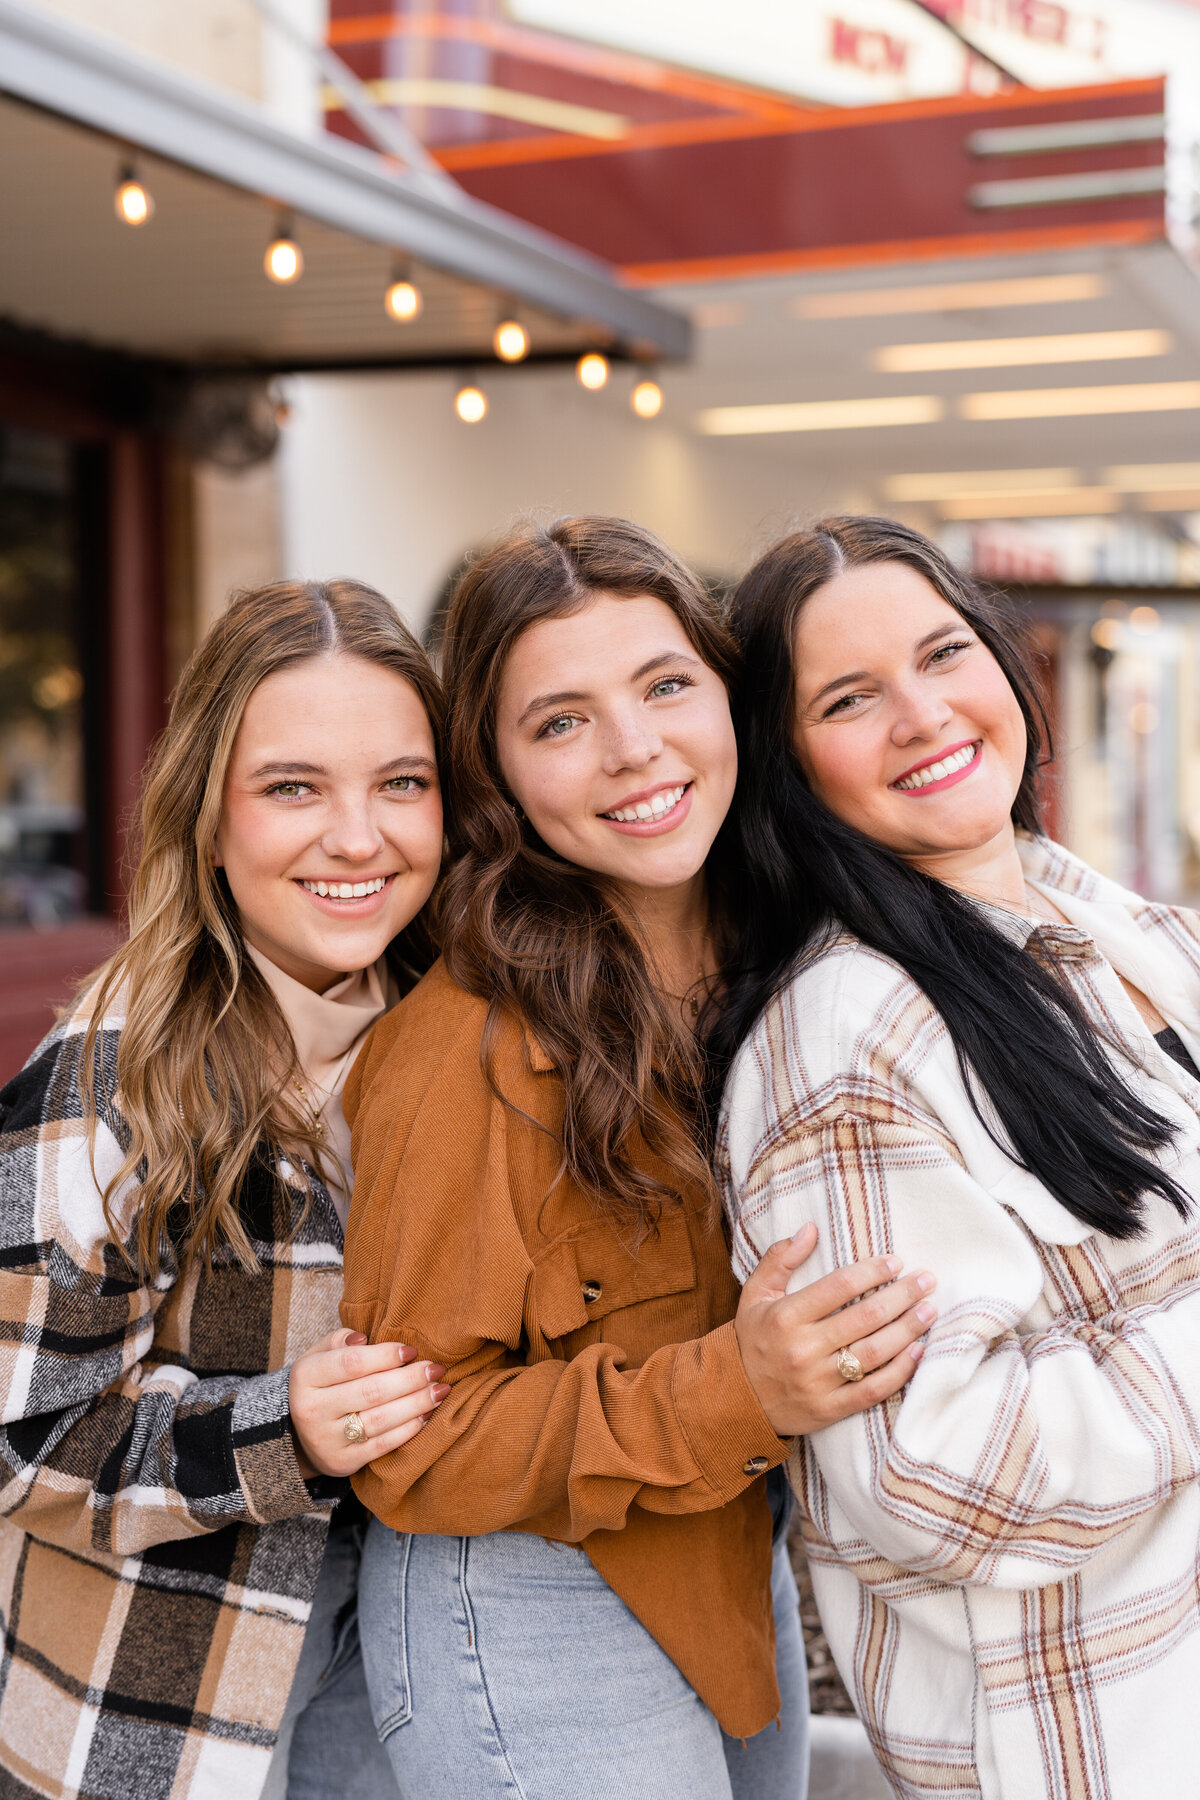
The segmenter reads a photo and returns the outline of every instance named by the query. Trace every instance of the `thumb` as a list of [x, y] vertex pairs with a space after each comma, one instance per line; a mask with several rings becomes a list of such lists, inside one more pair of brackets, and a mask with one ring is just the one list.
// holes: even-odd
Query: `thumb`
[[744, 1285], [743, 1296], [753, 1304], [768, 1303], [784, 1296], [789, 1278], [811, 1255], [816, 1246], [818, 1235], [816, 1225], [810, 1221], [806, 1223], [789, 1239], [778, 1241], [770, 1246]]
[[317, 1351], [337, 1351], [351, 1343], [364, 1344], [368, 1341], [365, 1335], [350, 1328], [339, 1327], [328, 1334], [326, 1338], [314, 1347]]

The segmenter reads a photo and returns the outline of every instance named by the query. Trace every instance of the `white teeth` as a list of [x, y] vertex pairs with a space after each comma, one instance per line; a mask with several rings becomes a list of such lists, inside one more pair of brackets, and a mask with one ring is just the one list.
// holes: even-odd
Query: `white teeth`
[[969, 765], [976, 758], [978, 746], [970, 743], [951, 756], [917, 771], [894, 784], [899, 791], [912, 791], [929, 785]]
[[380, 876], [359, 883], [337, 882], [327, 883], [322, 880], [302, 880], [300, 884], [308, 891], [316, 895], [337, 900], [345, 900], [361, 898], [379, 892], [385, 885], [388, 877]]
[[670, 811], [679, 803], [686, 789], [686, 784], [662, 791], [654, 796], [650, 802], [640, 802], [636, 806], [606, 813], [602, 816], [613, 821], [631, 823], [660, 818]]

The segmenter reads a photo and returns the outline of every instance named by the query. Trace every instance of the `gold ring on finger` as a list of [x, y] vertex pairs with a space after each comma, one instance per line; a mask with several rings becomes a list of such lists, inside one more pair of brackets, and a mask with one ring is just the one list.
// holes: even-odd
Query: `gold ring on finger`
[[342, 1427], [344, 1439], [351, 1444], [361, 1444], [368, 1441], [369, 1435], [362, 1418], [357, 1412], [351, 1412], [344, 1418]]
[[837, 1354], [836, 1363], [839, 1374], [844, 1382], [855, 1383], [863, 1379], [865, 1372], [863, 1365], [858, 1357], [848, 1348], [841, 1348]]

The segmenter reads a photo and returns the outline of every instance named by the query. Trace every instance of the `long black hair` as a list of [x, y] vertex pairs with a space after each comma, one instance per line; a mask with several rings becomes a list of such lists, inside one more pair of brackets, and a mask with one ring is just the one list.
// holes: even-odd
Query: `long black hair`
[[[1039, 833], [1038, 771], [1050, 752], [1049, 730], [1025, 640], [1010, 603], [968, 582], [929, 539], [889, 519], [832, 516], [775, 544], [746, 575], [733, 596], [731, 621], [746, 667], [733, 703], [741, 753], [738, 800], [729, 821], [740, 939], [707, 1044], [716, 1085], [771, 997], [839, 925], [901, 967], [923, 990], [948, 1027], [972, 1105], [994, 1139], [1086, 1225], [1120, 1239], [1140, 1231], [1146, 1193], [1157, 1193], [1184, 1214], [1189, 1202], [1150, 1156], [1170, 1142], [1173, 1128], [1119, 1077], [1070, 987], [1036, 957], [997, 930], [975, 903], [835, 816], [812, 792], [793, 748], [795, 625], [812, 592], [846, 568], [896, 561], [913, 567], [964, 618], [1003, 669], [1025, 720], [1028, 752], [1011, 816], [1017, 828]], [[1004, 1137], [988, 1119], [980, 1094], [990, 1102]]]

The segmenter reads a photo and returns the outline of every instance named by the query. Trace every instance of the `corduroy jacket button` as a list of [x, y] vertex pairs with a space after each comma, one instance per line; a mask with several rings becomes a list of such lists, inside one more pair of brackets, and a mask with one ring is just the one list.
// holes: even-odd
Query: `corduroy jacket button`
[[602, 1291], [602, 1284], [594, 1280], [584, 1280], [581, 1284], [581, 1290], [586, 1303], [590, 1304], [600, 1298]]
[[765, 1472], [769, 1466], [769, 1460], [764, 1457], [753, 1457], [744, 1464], [744, 1474], [748, 1476], [756, 1476]]

